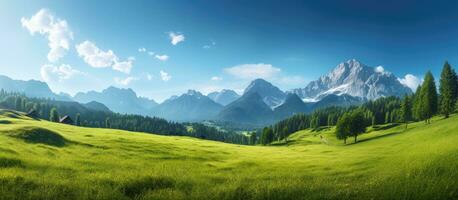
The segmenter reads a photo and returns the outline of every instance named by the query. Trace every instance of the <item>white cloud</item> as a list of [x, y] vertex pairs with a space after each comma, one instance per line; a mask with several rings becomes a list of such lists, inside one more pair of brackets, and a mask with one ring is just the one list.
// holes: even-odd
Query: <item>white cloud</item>
[[46, 64], [41, 67], [40, 72], [42, 79], [46, 81], [47, 82], [61, 82], [65, 80], [69, 79], [77, 75], [83, 75], [83, 73], [77, 70], [73, 69], [70, 65], [66, 64], [63, 64], [59, 66], [55, 66], [51, 64]]
[[215, 81], [220, 81], [224, 79], [222, 77], [214, 76], [210, 78], [212, 79], [210, 80]]
[[124, 78], [124, 79], [116, 77], [114, 79], [117, 84], [127, 86], [125, 85], [129, 85], [132, 81], [138, 80], [138, 78], [129, 76], [129, 77]]
[[115, 60], [114, 64], [112, 66], [113, 69], [124, 73], [129, 74], [133, 66], [133, 61], [136, 59], [132, 57], [129, 57], [126, 61], [122, 61], [120, 62], [117, 60]]
[[171, 75], [170, 75], [166, 72], [162, 70], [160, 70], [160, 75], [162, 80], [166, 82], [170, 80], [172, 77]]
[[143, 48], [139, 48], [138, 51], [139, 52], [146, 52], [146, 48], [142, 47]]
[[182, 34], [173, 32], [169, 32], [169, 37], [171, 41], [171, 42], [173, 45], [177, 45], [179, 43], [184, 41], [185, 40], [185, 36]]
[[280, 78], [279, 78], [278, 82], [283, 85], [299, 86], [303, 85], [307, 82], [303, 77], [299, 76], [285, 76]]
[[225, 72], [235, 77], [243, 79], [245, 79], [264, 78], [264, 79], [273, 77], [281, 72], [281, 69], [273, 66], [270, 64], [258, 63], [260, 64], [245, 64], [239, 65], [224, 69]]
[[375, 72], [382, 73], [386, 72], [385, 71], [383, 67], [384, 66], [378, 66], [375, 68]]
[[112, 50], [104, 51], [100, 50], [95, 44], [89, 41], [85, 41], [80, 44], [76, 45], [76, 48], [79, 56], [83, 58], [85, 62], [91, 66], [96, 68], [109, 67], [118, 59], [117, 57]]
[[152, 56], [156, 53], [150, 51], [149, 50], [148, 55]]
[[147, 73], [146, 76], [147, 80], [149, 80], [149, 81], [153, 79], [153, 76], [151, 74]]
[[99, 68], [112, 67], [113, 70], [116, 70], [124, 73], [129, 74], [133, 66], [134, 57], [130, 57], [125, 61], [120, 61], [119, 59], [112, 50], [104, 51], [100, 50], [93, 42], [85, 41], [75, 46], [77, 50], [79, 56], [82, 57], [87, 64], [95, 68]]
[[412, 89], [414, 92], [421, 83], [423, 81], [419, 78], [411, 74], [406, 74], [404, 78], [398, 78], [399, 81], [403, 84]]
[[165, 55], [155, 55], [155, 58], [161, 61], [167, 61], [169, 58], [169, 56], [164, 54]]
[[29, 19], [22, 17], [21, 19], [21, 23], [23, 27], [29, 30], [30, 34], [34, 35], [36, 33], [47, 36], [48, 41], [48, 45], [50, 49], [48, 53], [47, 57], [50, 62], [55, 62], [62, 58], [69, 49], [71, 40], [73, 40], [73, 34], [68, 25], [66, 21], [61, 19], [57, 18], [46, 9], [41, 9], [34, 15]]

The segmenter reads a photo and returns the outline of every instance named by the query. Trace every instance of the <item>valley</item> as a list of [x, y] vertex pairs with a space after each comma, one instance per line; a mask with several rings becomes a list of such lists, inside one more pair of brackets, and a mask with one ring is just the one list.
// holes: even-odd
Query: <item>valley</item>
[[401, 125], [378, 130], [368, 129], [367, 133], [360, 136], [357, 144], [344, 145], [334, 137], [332, 127], [318, 131], [303, 130], [290, 135], [287, 143], [275, 142], [268, 146], [243, 146], [177, 136], [163, 136], [109, 129], [77, 127], [28, 118], [21, 113], [2, 110], [0, 120], [0, 199], [221, 199], [440, 199], [455, 199], [458, 194], [457, 169], [458, 116], [454, 115], [447, 119], [435, 117], [430, 125], [420, 122], [410, 124], [407, 130]]

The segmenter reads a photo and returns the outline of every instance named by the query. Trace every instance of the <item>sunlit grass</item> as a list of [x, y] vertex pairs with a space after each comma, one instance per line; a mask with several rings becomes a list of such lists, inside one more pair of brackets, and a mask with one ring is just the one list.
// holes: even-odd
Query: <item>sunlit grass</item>
[[[292, 135], [286, 144], [281, 142], [271, 146], [243, 146], [203, 140], [186, 137], [164, 136], [107, 129], [84, 128], [30, 119], [5, 111], [0, 118], [0, 190], [0, 199], [202, 199], [453, 199], [458, 197], [458, 116], [453, 116], [449, 119], [435, 118], [429, 126], [421, 122], [410, 124], [406, 131], [403, 126], [396, 126], [385, 130], [373, 131], [360, 136], [357, 144], [344, 145], [333, 136], [333, 127], [316, 132], [308, 130], [300, 131]], [[44, 131], [48, 133], [59, 134], [50, 142], [36, 142], [18, 136], [31, 134], [31, 130]], [[352, 143], [353, 139], [349, 138], [348, 142]]]

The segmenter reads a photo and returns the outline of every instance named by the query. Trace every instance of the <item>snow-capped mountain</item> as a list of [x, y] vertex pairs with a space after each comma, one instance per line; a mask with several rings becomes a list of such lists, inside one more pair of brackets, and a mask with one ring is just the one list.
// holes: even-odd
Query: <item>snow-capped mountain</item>
[[258, 93], [261, 97], [264, 102], [272, 109], [279, 105], [285, 100], [286, 96], [286, 94], [277, 87], [268, 82], [263, 79], [254, 79], [249, 85], [246, 89], [245, 88], [244, 94], [253, 93]]
[[235, 92], [236, 91], [225, 89], [221, 90], [223, 91], [217, 92], [213, 92], [208, 94], [207, 96], [214, 101], [224, 106], [234, 101], [240, 97], [240, 95]]
[[305, 101], [315, 102], [320, 100], [330, 94], [340, 95], [345, 94], [356, 97], [365, 98], [363, 99], [371, 100], [386, 96], [400, 96], [412, 93], [411, 89], [401, 83], [396, 76], [391, 73], [384, 70], [382, 66], [374, 67], [369, 67], [354, 59], [352, 59], [338, 65], [329, 73], [310, 83], [305, 88], [293, 89], [291, 92], [296, 94]]

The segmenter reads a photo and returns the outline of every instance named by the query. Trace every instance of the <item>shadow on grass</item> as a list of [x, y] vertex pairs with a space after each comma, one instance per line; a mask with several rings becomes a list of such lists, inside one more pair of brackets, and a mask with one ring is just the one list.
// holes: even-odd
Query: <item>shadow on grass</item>
[[58, 133], [50, 130], [48, 129], [37, 127], [25, 127], [8, 134], [10, 136], [15, 138], [20, 139], [28, 143], [41, 144], [49, 145], [50, 146], [61, 147], [65, 146], [70, 142], [67, 140], [62, 136]]
[[[405, 132], [403, 131], [399, 131], [397, 132], [387, 133], [387, 134], [376, 136], [369, 138], [362, 139], [357, 141], [356, 143], [351, 143], [346, 145], [352, 145], [357, 144], [363, 142], [371, 141], [372, 140], [379, 139], [387, 137], [389, 137], [403, 133]], [[350, 141], [352, 139], [351, 137]]]
[[121, 189], [122, 193], [128, 197], [138, 199], [136, 198], [140, 197], [149, 191], [151, 191], [161, 189], [171, 188], [175, 187], [175, 182], [173, 179], [166, 177], [146, 177], [138, 179], [125, 183]]
[[0, 168], [4, 168], [19, 167], [24, 167], [24, 166], [21, 160], [13, 158], [8, 158], [0, 157]]

